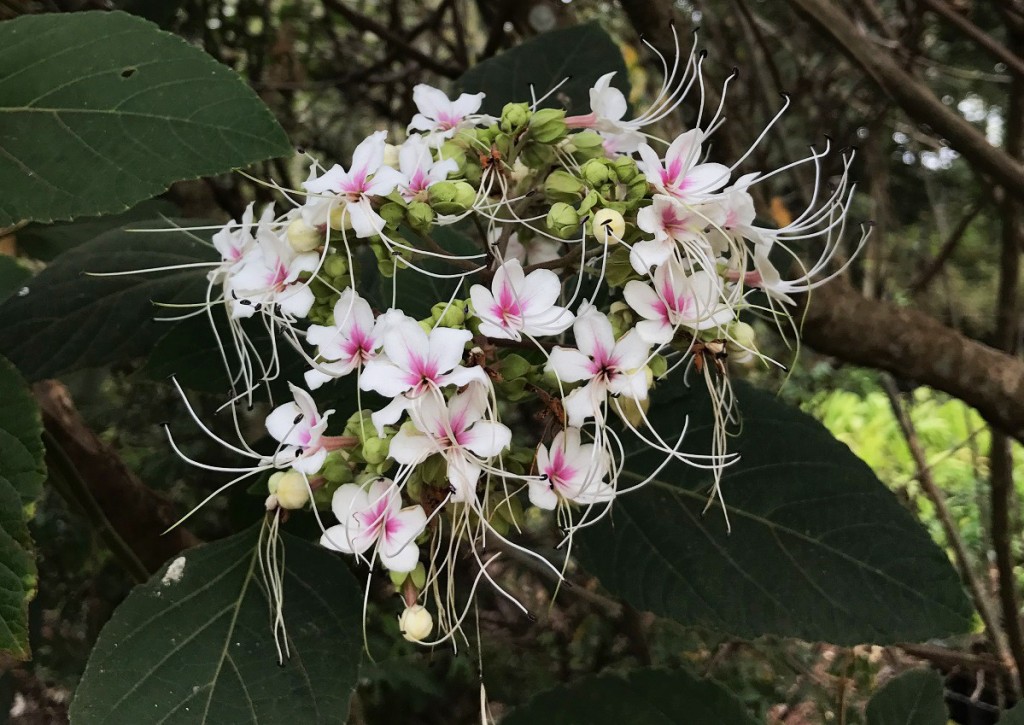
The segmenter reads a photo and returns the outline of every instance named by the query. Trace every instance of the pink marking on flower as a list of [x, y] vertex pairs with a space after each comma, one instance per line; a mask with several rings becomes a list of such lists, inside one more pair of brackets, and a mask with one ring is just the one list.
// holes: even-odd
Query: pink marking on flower
[[438, 115], [436, 119], [438, 126], [441, 130], [449, 130], [454, 128], [462, 122], [463, 117], [446, 111], [442, 111]]
[[596, 125], [597, 119], [597, 114], [593, 112], [588, 114], [566, 117], [564, 120], [568, 128], [592, 128]]
[[490, 311], [495, 318], [500, 319], [506, 327], [518, 327], [522, 326], [523, 318], [523, 309], [510, 285], [506, 283], [502, 287], [498, 297], [495, 302]]
[[561, 489], [568, 488], [568, 484], [578, 473], [576, 469], [569, 465], [565, 458], [562, 448], [556, 448], [553, 454], [550, 464], [545, 468], [544, 472], [547, 476], [549, 481], [552, 485]]

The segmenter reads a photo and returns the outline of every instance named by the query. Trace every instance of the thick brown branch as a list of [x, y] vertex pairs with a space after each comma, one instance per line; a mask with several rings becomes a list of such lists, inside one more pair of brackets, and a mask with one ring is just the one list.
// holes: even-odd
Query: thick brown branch
[[34, 385], [35, 396], [41, 407], [46, 430], [60, 446], [79, 475], [88, 485], [92, 495], [115, 530], [151, 573], [156, 571], [165, 561], [184, 549], [198, 544], [200, 540], [180, 526], [165, 535], [160, 534], [178, 518], [171, 502], [139, 481], [112, 449], [104, 443], [87, 427], [75, 408], [66, 388], [59, 381], [49, 380]]
[[926, 124], [943, 137], [979, 172], [989, 174], [1013, 194], [1024, 197], [1024, 166], [1005, 152], [991, 145], [982, 133], [953, 110], [943, 104], [926, 85], [900, 67], [890, 55], [865, 38], [839, 6], [829, 0], [789, 0], [790, 4], [804, 12], [826, 37], [832, 37], [852, 60], [910, 117], [919, 123]]
[[805, 342], [817, 350], [847, 362], [888, 371], [899, 377], [916, 381], [946, 392], [973, 406], [992, 424], [1024, 443], [1024, 361], [959, 334], [923, 312], [864, 298], [843, 281], [836, 280], [812, 292], [802, 331]]

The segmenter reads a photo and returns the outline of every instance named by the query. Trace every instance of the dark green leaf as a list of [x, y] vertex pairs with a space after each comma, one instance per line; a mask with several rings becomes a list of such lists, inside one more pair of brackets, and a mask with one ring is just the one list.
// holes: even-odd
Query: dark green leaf
[[537, 695], [501, 721], [503, 725], [576, 725], [582, 723], [589, 725], [618, 724], [641, 725], [708, 725], [712, 723], [734, 725], [755, 725], [756, 721], [744, 709], [742, 705], [717, 683], [696, 678], [682, 670], [641, 669], [632, 671], [625, 675], [609, 674], [588, 677], [567, 686], [561, 686]]
[[1002, 725], [1024, 725], [1024, 703], [1018, 703], [1017, 705], [1002, 713], [1002, 714], [998, 722]]
[[286, 534], [282, 537], [286, 546], [285, 611], [291, 657], [280, 667], [270, 626], [268, 598], [262, 582], [256, 550], [259, 524], [242, 533], [189, 551], [131, 593], [102, 631], [71, 706], [70, 717], [76, 724], [113, 723], [215, 724], [230, 723], [344, 723], [347, 717], [349, 699], [356, 682], [361, 654], [360, 632], [361, 598], [356, 581], [340, 559], [316, 545]]
[[19, 263], [12, 257], [5, 255], [0, 255], [0, 303], [23, 288], [25, 282], [32, 276], [30, 271], [26, 267]]
[[25, 219], [48, 221], [121, 211], [166, 189], [172, 181], [219, 173], [291, 151], [287, 138], [266, 107], [238, 75], [179, 37], [161, 31], [148, 21], [120, 12], [86, 12], [71, 14], [28, 15], [0, 24], [0, 183], [0, 227]]
[[28, 626], [28, 602], [35, 595], [37, 576], [27, 521], [31, 517], [34, 501], [40, 494], [45, 472], [43, 460], [42, 427], [39, 410], [22, 378], [8, 361], [0, 356], [0, 649], [23, 659], [29, 657]]
[[48, 262], [65, 252], [108, 231], [134, 223], [155, 219], [178, 216], [178, 208], [170, 202], [162, 200], [147, 200], [121, 214], [92, 218], [79, 219], [73, 222], [60, 222], [52, 224], [31, 224], [18, 232], [17, 237], [19, 249], [32, 258]]
[[[864, 463], [812, 418], [745, 384], [734, 383], [743, 419], [742, 433], [730, 446], [743, 454], [740, 462], [726, 468], [721, 484], [733, 530], [728, 535], [722, 510], [716, 506], [702, 516], [710, 484], [708, 473], [680, 464], [669, 465], [647, 487], [618, 499], [608, 521], [582, 531], [583, 561], [609, 590], [639, 608], [689, 624], [748, 639], [770, 634], [845, 644], [914, 641], [970, 630], [971, 610], [957, 575], [944, 553]], [[666, 440], [675, 440], [685, 413], [691, 417], [685, 450], [698, 453], [710, 452], [710, 408], [706, 392], [655, 390], [651, 418]], [[661, 462], [661, 455], [647, 448], [632, 453], [620, 485], [637, 484]]]
[[948, 718], [944, 703], [942, 679], [936, 672], [926, 669], [916, 669], [904, 673], [888, 682], [873, 695], [866, 708], [866, 725], [946, 725]]
[[465, 73], [459, 81], [460, 89], [467, 92], [486, 92], [482, 112], [497, 116], [507, 102], [529, 102], [531, 83], [538, 99], [566, 78], [571, 78], [543, 103], [541, 107], [563, 107], [571, 114], [584, 114], [590, 111], [589, 90], [601, 75], [615, 71], [613, 85], [628, 94], [628, 76], [620, 49], [595, 21], [582, 25], [541, 34], [516, 47], [478, 64]]
[[[152, 303], [194, 303], [203, 299], [206, 286], [203, 269], [189, 269], [166, 272], [107, 277], [89, 276], [86, 272], [115, 272], [217, 260], [215, 250], [184, 232], [134, 232], [116, 228], [62, 255], [28, 284], [28, 294], [13, 297], [0, 307], [0, 352], [8, 357], [31, 381], [55, 376], [69, 371], [119, 361], [142, 355], [169, 329], [169, 323], [154, 322], [154, 317], [182, 315], [182, 309], [161, 309]], [[172, 225], [159, 219], [134, 225], [143, 229], [167, 228]]]

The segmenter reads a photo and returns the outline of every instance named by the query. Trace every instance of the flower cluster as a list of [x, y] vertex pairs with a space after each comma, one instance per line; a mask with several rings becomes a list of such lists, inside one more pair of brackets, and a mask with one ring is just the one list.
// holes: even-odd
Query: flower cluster
[[[645, 131], [675, 110], [693, 87], [703, 92], [700, 55], [675, 63], [651, 109], [632, 120], [611, 73], [599, 79], [591, 92], [591, 113], [577, 117], [533, 103], [508, 103], [497, 118], [481, 113], [484, 94], [463, 94], [453, 101], [439, 90], [420, 84], [413, 95], [418, 111], [399, 146], [380, 130], [357, 145], [348, 168], [312, 162], [301, 192], [281, 191], [291, 209], [280, 215], [271, 207], [221, 228], [212, 239], [223, 259], [210, 273], [209, 306], [225, 308], [233, 337], [222, 345], [238, 399], [280, 375], [279, 345], [291, 346], [307, 362], [303, 388], [291, 385], [293, 400], [271, 410], [265, 428], [278, 445], [270, 455], [221, 441], [253, 465], [220, 471], [271, 473], [266, 507], [276, 521], [286, 511], [310, 508], [322, 522], [322, 545], [387, 570], [406, 604], [402, 632], [410, 640], [434, 643], [452, 639], [470, 608], [451, 582], [466, 556], [477, 572], [473, 589], [484, 580], [515, 601], [490, 575], [483, 545], [488, 539], [537, 557], [559, 577], [559, 570], [513, 541], [527, 506], [553, 511], [568, 545], [575, 531], [604, 517], [618, 497], [648, 481], [621, 482], [628, 436], [672, 460], [713, 470], [712, 500], [721, 500], [720, 473], [736, 457], [727, 450], [728, 427], [736, 420], [729, 369], [749, 361], [773, 362], [759, 352], [751, 320], [762, 319], [784, 332], [793, 300], [843, 270], [835, 262], [853, 190], [848, 181], [849, 157], [826, 194], [822, 168], [828, 148], [793, 163], [811, 165], [816, 181], [808, 208], [782, 228], [758, 225], [752, 189], [780, 171], [739, 173], [754, 147], [731, 166], [708, 160], [709, 141], [723, 121], [721, 109], [669, 142]], [[682, 452], [683, 431], [658, 431], [647, 415], [649, 403], [677, 370], [682, 384], [690, 370], [708, 387], [717, 425], [712, 450], [697, 454]], [[820, 255], [810, 267], [801, 266], [792, 245], [812, 240]], [[269, 345], [248, 336], [255, 316], [272, 338]]]

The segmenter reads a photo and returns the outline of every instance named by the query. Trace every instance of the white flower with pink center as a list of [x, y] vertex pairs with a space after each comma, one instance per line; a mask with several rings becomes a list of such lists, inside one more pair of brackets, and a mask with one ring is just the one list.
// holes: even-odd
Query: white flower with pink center
[[236, 318], [250, 317], [264, 306], [279, 306], [282, 313], [299, 318], [306, 317], [316, 299], [307, 284], [299, 279], [300, 273], [316, 271], [320, 257], [314, 252], [298, 253], [285, 239], [272, 229], [272, 211], [264, 211], [256, 233], [256, 245], [248, 250], [237, 264], [231, 268], [225, 281], [225, 294], [232, 316]]
[[493, 122], [493, 118], [478, 113], [485, 97], [485, 93], [469, 94], [463, 93], [453, 102], [440, 90], [425, 84], [417, 84], [413, 90], [413, 100], [419, 112], [413, 116], [408, 127], [409, 132], [414, 130], [428, 132], [428, 141], [437, 142], [451, 138], [462, 128]]
[[385, 226], [385, 221], [371, 206], [371, 199], [388, 196], [402, 180], [402, 173], [384, 164], [386, 131], [378, 131], [368, 137], [357, 146], [353, 154], [351, 167], [347, 171], [337, 164], [320, 176], [316, 177], [315, 166], [310, 168], [310, 176], [302, 185], [309, 195], [302, 211], [303, 220], [312, 226], [321, 226], [329, 223], [331, 212], [340, 205], [344, 206], [347, 219], [357, 237], [364, 238], [379, 234]]
[[464, 503], [474, 501], [476, 485], [482, 470], [481, 462], [488, 462], [511, 444], [511, 430], [504, 425], [484, 418], [487, 407], [487, 388], [482, 385], [471, 385], [464, 391], [453, 396], [446, 404], [439, 393], [428, 394], [410, 412], [411, 421], [403, 426], [391, 441], [389, 455], [397, 462], [404, 465], [416, 465], [434, 454], [440, 454], [447, 460], [447, 475], [452, 491], [452, 501]]
[[663, 162], [648, 144], [639, 144], [638, 151], [642, 160], [637, 164], [648, 180], [659, 192], [685, 202], [693, 202], [705, 199], [726, 185], [730, 176], [729, 168], [719, 163], [700, 163], [703, 132], [699, 129], [693, 129], [682, 134], [669, 146]]
[[330, 326], [310, 325], [306, 333], [307, 342], [317, 346], [317, 357], [325, 361], [305, 373], [305, 379], [309, 389], [316, 389], [331, 380], [345, 376], [374, 358], [381, 343], [372, 310], [368, 302], [351, 289], [347, 287], [341, 294], [334, 307], [335, 324]]
[[630, 262], [636, 272], [646, 275], [652, 267], [665, 263], [681, 245], [687, 257], [694, 258], [707, 264], [713, 264], [714, 254], [706, 239], [705, 229], [719, 225], [726, 215], [720, 205], [712, 202], [690, 205], [684, 204], [667, 195], [658, 194], [653, 197], [653, 203], [637, 213], [637, 228], [654, 235], [654, 239], [641, 241], [634, 244], [630, 252]]
[[571, 383], [587, 380], [586, 384], [572, 391], [562, 402], [570, 425], [580, 427], [587, 418], [604, 419], [603, 408], [608, 395], [623, 395], [637, 401], [647, 399], [649, 384], [649, 369], [646, 364], [651, 349], [634, 328], [616, 341], [608, 317], [588, 304], [579, 313], [573, 327], [577, 349], [556, 347], [551, 351], [546, 369], [554, 374], [563, 382]]
[[425, 201], [427, 189], [433, 184], [446, 179], [448, 175], [458, 170], [458, 163], [453, 159], [434, 160], [429, 146], [422, 136], [414, 133], [401, 147], [398, 153], [399, 169], [403, 178], [398, 184], [399, 192], [406, 202]]
[[396, 422], [415, 400], [430, 391], [437, 391], [449, 385], [461, 387], [475, 381], [488, 383], [485, 372], [479, 367], [463, 367], [461, 363], [465, 346], [472, 338], [472, 333], [467, 330], [436, 327], [428, 333], [414, 320], [397, 311], [390, 311], [377, 323], [384, 353], [367, 362], [360, 377], [360, 387], [364, 390], [373, 391], [394, 400], [383, 409], [372, 414], [372, 421], [380, 434], [386, 425]]
[[[212, 281], [220, 280], [227, 274], [239, 267], [246, 254], [256, 247], [257, 243], [252, 231], [254, 216], [254, 202], [250, 202], [244, 211], [240, 223], [230, 222], [214, 234], [211, 240], [222, 259], [222, 263], [214, 270], [209, 273], [208, 278]], [[270, 224], [274, 218], [274, 208], [271, 203], [264, 209], [260, 220], [260, 224]]]
[[562, 500], [585, 505], [611, 501], [615, 495], [614, 487], [604, 480], [609, 468], [607, 454], [592, 443], [582, 444], [580, 428], [569, 427], [557, 434], [549, 447], [539, 446], [537, 450], [537, 471], [542, 480], [530, 480], [528, 493], [530, 502], [538, 508], [554, 510]]
[[282, 445], [273, 458], [274, 465], [278, 467], [289, 465], [296, 470], [309, 475], [319, 471], [329, 451], [338, 446], [333, 444], [341, 440], [324, 435], [329, 417], [334, 411], [330, 409], [321, 415], [309, 393], [293, 385], [289, 386], [295, 400], [277, 407], [267, 416], [265, 424], [270, 435]]
[[509, 259], [495, 271], [490, 290], [481, 285], [475, 285], [471, 288], [470, 293], [474, 314], [481, 320], [480, 333], [491, 338], [520, 340], [522, 335], [539, 336], [559, 334], [568, 328], [574, 321], [574, 315], [566, 308], [555, 305], [561, 290], [561, 284], [557, 274], [549, 270], [539, 269], [525, 275], [521, 262], [517, 259]]
[[639, 131], [646, 123], [644, 117], [631, 121], [623, 120], [629, 108], [626, 98], [620, 90], [610, 84], [616, 72], [610, 72], [600, 77], [589, 91], [591, 114], [567, 117], [566, 124], [571, 128], [588, 128], [596, 130], [605, 138], [605, 148], [611, 153], [635, 153], [644, 139], [644, 134]]
[[680, 326], [696, 331], [715, 328], [730, 322], [735, 316], [732, 308], [723, 301], [723, 283], [720, 276], [701, 270], [688, 274], [682, 265], [674, 259], [656, 269], [654, 276], [654, 287], [636, 280], [628, 282], [623, 291], [626, 302], [644, 319], [635, 325], [636, 331], [645, 342], [658, 345], [669, 343]]
[[321, 538], [321, 546], [344, 553], [362, 555], [373, 546], [383, 566], [393, 572], [411, 572], [419, 563], [419, 547], [414, 541], [425, 529], [427, 518], [423, 508], [418, 505], [401, 508], [401, 495], [397, 487], [390, 479], [375, 480], [367, 490], [358, 484], [344, 484], [335, 491], [332, 501], [332, 511], [340, 523], [325, 530]]

